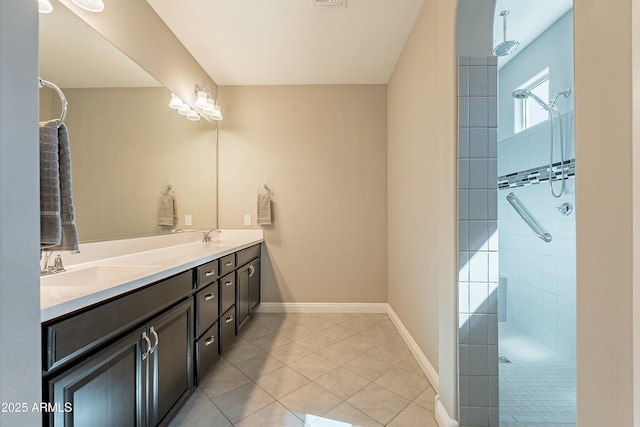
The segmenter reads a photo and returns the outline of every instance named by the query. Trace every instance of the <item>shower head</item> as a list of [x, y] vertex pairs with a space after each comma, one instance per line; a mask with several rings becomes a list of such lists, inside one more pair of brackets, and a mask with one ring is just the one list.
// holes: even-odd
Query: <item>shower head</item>
[[507, 16], [510, 12], [507, 10], [503, 10], [500, 14], [503, 18], [503, 42], [497, 45], [493, 50], [494, 55], [499, 56], [505, 56], [510, 54], [514, 52], [519, 46], [519, 42], [515, 40], [507, 40]]
[[525, 89], [517, 89], [512, 92], [512, 96], [517, 99], [523, 100], [527, 98], [531, 98], [537, 102], [541, 107], [547, 111], [550, 111], [551, 106], [545, 102], [537, 96], [530, 91]]

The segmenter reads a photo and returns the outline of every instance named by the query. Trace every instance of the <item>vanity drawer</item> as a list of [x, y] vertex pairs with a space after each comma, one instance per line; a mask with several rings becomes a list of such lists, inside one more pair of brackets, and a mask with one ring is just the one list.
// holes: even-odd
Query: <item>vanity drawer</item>
[[219, 283], [220, 289], [220, 312], [223, 313], [229, 309], [235, 303], [236, 293], [236, 273], [232, 272], [221, 278]]
[[109, 341], [157, 313], [176, 303], [192, 292], [192, 273], [190, 270], [146, 287], [140, 290], [113, 300], [62, 320], [43, 324], [43, 333], [44, 347], [47, 351], [43, 361], [45, 371], [55, 368]]
[[242, 250], [237, 252], [237, 266], [239, 267], [247, 263], [255, 258], [260, 258], [260, 244], [258, 244]]
[[220, 259], [220, 275], [222, 276], [236, 269], [236, 255], [235, 253], [226, 256]]
[[236, 325], [235, 312], [235, 308], [233, 307], [226, 311], [221, 317], [219, 321], [220, 327], [220, 353], [222, 354], [229, 346], [233, 341], [235, 337]]
[[196, 319], [195, 336], [197, 338], [201, 335], [216, 322], [219, 314], [219, 300], [218, 283], [216, 282], [196, 293], [195, 306]]
[[215, 260], [200, 266], [196, 268], [196, 288], [199, 289], [212, 283], [220, 277], [219, 264], [219, 260]]
[[219, 328], [217, 322], [207, 330], [200, 339], [196, 340], [196, 371], [197, 383], [199, 384], [205, 373], [216, 363], [219, 358]]

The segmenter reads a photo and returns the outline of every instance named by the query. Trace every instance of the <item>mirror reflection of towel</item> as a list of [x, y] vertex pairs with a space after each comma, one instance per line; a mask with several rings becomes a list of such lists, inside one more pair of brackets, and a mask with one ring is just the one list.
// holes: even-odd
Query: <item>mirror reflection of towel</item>
[[268, 194], [259, 194], [257, 202], [257, 224], [265, 226], [267, 225], [271, 225], [271, 196], [268, 192]]
[[163, 194], [161, 197], [159, 210], [158, 217], [158, 226], [173, 226], [177, 224], [177, 213], [175, 205], [175, 200], [172, 194]]

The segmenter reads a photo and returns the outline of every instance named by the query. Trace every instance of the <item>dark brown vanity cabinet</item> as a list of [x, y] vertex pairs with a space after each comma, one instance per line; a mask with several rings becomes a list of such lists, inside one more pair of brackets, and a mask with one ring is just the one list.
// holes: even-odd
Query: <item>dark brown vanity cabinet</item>
[[81, 312], [43, 323], [43, 400], [63, 409], [43, 415], [43, 425], [48, 426], [110, 426], [162, 426], [173, 408], [188, 395], [193, 386], [193, 312], [193, 274], [190, 270]]
[[237, 301], [237, 322], [239, 329], [250, 314], [253, 314], [255, 309], [260, 301], [260, 263], [258, 257], [248, 264], [237, 270], [237, 290], [238, 294]]
[[164, 420], [177, 403], [187, 396], [193, 385], [192, 343], [193, 329], [193, 302], [188, 299], [130, 332], [126, 336], [52, 378], [45, 378], [45, 399], [63, 410], [46, 415], [43, 424], [54, 426], [92, 427], [133, 426], [156, 426], [164, 424]]
[[238, 261], [238, 265], [242, 265], [237, 271], [237, 283], [236, 322], [240, 329], [251, 313], [252, 315], [260, 301], [260, 245], [256, 245], [238, 252], [237, 257]]

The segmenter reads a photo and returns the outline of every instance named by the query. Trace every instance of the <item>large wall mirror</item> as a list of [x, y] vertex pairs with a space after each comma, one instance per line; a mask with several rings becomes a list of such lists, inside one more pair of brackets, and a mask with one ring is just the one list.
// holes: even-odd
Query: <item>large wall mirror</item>
[[[216, 175], [217, 131], [214, 125], [204, 120], [192, 122], [168, 107], [170, 92], [62, 4], [53, 0], [54, 12], [40, 15], [40, 77], [60, 86], [68, 100], [68, 112], [65, 121], [69, 133], [71, 149], [73, 194], [79, 238], [83, 242], [138, 237], [169, 233], [175, 230], [212, 228], [216, 226]], [[158, 226], [158, 211], [163, 187], [172, 185], [178, 220], [173, 226]], [[40, 121], [59, 117], [61, 103], [54, 91], [43, 87], [40, 91]], [[185, 224], [186, 215], [191, 217], [192, 224]]]

